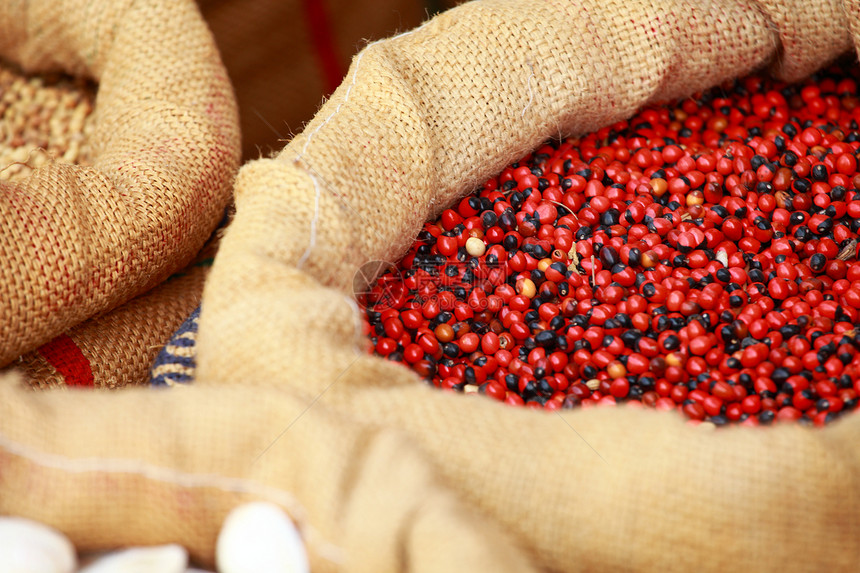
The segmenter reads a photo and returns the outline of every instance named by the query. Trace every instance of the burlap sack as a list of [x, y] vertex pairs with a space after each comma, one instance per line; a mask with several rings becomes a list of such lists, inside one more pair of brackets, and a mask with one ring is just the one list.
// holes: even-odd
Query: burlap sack
[[150, 368], [166, 342], [200, 303], [204, 282], [208, 274], [218, 244], [214, 237], [204, 248], [192, 264], [167, 278], [163, 283], [114, 310], [81, 323], [29, 353], [13, 361], [7, 369], [18, 371], [24, 384], [33, 388], [44, 389], [70, 386], [104, 388], [144, 385], [149, 382]]
[[89, 143], [94, 155], [92, 167], [50, 164], [19, 183], [0, 183], [0, 367], [26, 351], [33, 350], [95, 314], [112, 309], [156, 285], [191, 261], [217, 224], [230, 197], [231, 184], [239, 158], [238, 120], [232, 91], [211, 36], [192, 0], [103, 1], [79, 0], [21, 2], [6, 0], [0, 3], [0, 56], [30, 73], [61, 71], [99, 81], [93, 132]]
[[314, 571], [855, 571], [860, 563], [860, 458], [857, 439], [860, 417], [848, 416], [821, 431], [791, 426], [703, 431], [688, 426], [676, 415], [622, 408], [543, 413], [510, 408], [490, 400], [432, 391], [399, 365], [365, 355], [359, 336], [358, 310], [349, 295], [354, 270], [366, 260], [397, 258], [426, 218], [547, 136], [589, 130], [627, 115], [647, 101], [676, 97], [767, 65], [784, 77], [797, 78], [852, 47], [849, 26], [856, 25], [857, 2], [635, 1], [482, 0], [452, 10], [411, 33], [367, 47], [354, 61], [345, 81], [308, 127], [276, 158], [246, 164], [236, 184], [237, 215], [223, 242], [206, 287], [199, 336], [199, 376], [194, 385], [161, 392], [31, 394], [0, 387], [0, 511], [38, 518], [60, 528], [84, 549], [134, 543], [181, 542], [205, 563], [211, 561], [217, 525], [234, 503], [251, 498], [274, 499], [296, 518], [307, 541]]

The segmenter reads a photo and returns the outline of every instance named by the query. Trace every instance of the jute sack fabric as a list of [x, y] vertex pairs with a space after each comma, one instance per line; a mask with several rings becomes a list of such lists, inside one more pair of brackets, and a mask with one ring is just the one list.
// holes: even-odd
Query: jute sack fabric
[[22, 375], [21, 382], [35, 389], [44, 389], [71, 386], [113, 389], [121, 387], [147, 384], [153, 362], [165, 343], [193, 310], [199, 306], [205, 280], [211, 267], [212, 256], [218, 245], [213, 241], [206, 245], [195, 261], [154, 288], [104, 315], [94, 317], [72, 328], [31, 352], [13, 361], [7, 369], [17, 371]]
[[191, 261], [217, 224], [231, 195], [231, 185], [239, 159], [238, 119], [233, 94], [210, 33], [192, 0], [77, 0], [20, 2], [5, 0], [0, 3], [0, 57], [30, 73], [61, 72], [92, 78], [99, 83], [91, 141], [92, 167], [50, 163], [19, 183], [0, 183], [0, 366], [43, 344], [95, 314], [109, 310], [156, 285]]
[[427, 217], [548, 136], [589, 130], [623, 117], [647, 101], [680, 96], [775, 62], [783, 76], [796, 79], [850, 48], [857, 3], [817, 2], [766, 5], [737, 0], [715, 2], [482, 0], [451, 10], [410, 34], [369, 46], [355, 59], [345, 81], [304, 132], [276, 158], [245, 165], [236, 184], [237, 209], [205, 288], [199, 335], [199, 376], [194, 385], [161, 392], [133, 389], [112, 393], [25, 393], [9, 382], [0, 387], [0, 512], [37, 518], [61, 529], [81, 548], [174, 541], [188, 546], [196, 558], [211, 563], [217, 529], [226, 513], [239, 501], [262, 498], [278, 502], [296, 519], [307, 542], [314, 571], [819, 571], [854, 571], [860, 563], [860, 459], [857, 440], [860, 418], [849, 416], [822, 431], [793, 426], [706, 432], [688, 427], [677, 416], [625, 408], [581, 410], [552, 414], [513, 409], [486, 399], [433, 391], [399, 365], [365, 355], [351, 290], [354, 272], [365, 260], [396, 260]]

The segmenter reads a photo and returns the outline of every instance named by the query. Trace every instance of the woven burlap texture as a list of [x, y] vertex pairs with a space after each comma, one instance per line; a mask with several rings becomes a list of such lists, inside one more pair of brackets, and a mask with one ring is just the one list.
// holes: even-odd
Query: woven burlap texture
[[[749, 2], [481, 0], [452, 10], [411, 33], [370, 46], [355, 58], [345, 81], [304, 132], [275, 157], [244, 166], [236, 183], [237, 215], [223, 241], [204, 292], [199, 338], [199, 376], [194, 386], [158, 392], [135, 389], [112, 393], [25, 393], [9, 384], [0, 387], [0, 511], [44, 520], [65, 532], [82, 548], [175, 541], [188, 546], [195, 557], [211, 563], [217, 529], [226, 513], [239, 501], [262, 498], [278, 502], [296, 519], [307, 542], [313, 571], [649, 571], [854, 571], [860, 563], [860, 460], [857, 443], [860, 417], [849, 417], [821, 430], [790, 426], [705, 431], [687, 426], [677, 415], [624, 408], [543, 413], [510, 408], [487, 399], [433, 391], [400, 365], [365, 355], [351, 289], [355, 270], [368, 259], [393, 260], [403, 253], [424, 220], [549, 136], [587, 131], [626, 116], [646, 102], [681, 96], [758, 68], [811, 70], [852, 47], [845, 13], [856, 14], [858, 6], [804, 2], [763, 7]], [[829, 48], [811, 56], [791, 48], [812, 42]], [[808, 16], [801, 23], [778, 15], [797, 10]]]
[[[99, 388], [112, 388], [148, 384], [149, 371], [160, 349], [185, 319], [200, 303], [205, 279], [208, 273], [209, 267], [191, 265], [187, 269], [105, 315], [92, 318], [72, 328], [64, 334], [80, 351], [82, 360], [88, 365], [92, 375], [92, 386]], [[67, 385], [67, 379], [45, 358], [43, 347], [14, 360], [9, 367], [23, 374], [22, 382], [34, 388], [45, 389]]]
[[188, 264], [215, 227], [231, 195], [231, 185], [239, 159], [238, 117], [232, 90], [209, 32], [192, 0], [111, 0], [15, 1], [0, 1], [0, 56], [30, 73], [58, 71], [91, 78], [99, 83], [92, 137], [93, 166], [89, 167], [54, 164], [41, 169], [19, 184], [0, 183], [0, 366], [99, 312], [107, 311], [149, 289]]
[[[202, 296], [203, 286], [224, 230], [222, 225], [212, 236], [190, 265], [169, 277], [154, 288], [111, 311], [94, 317], [72, 328], [36, 350], [21, 356], [5, 369], [20, 372], [22, 383], [34, 388], [45, 389], [80, 384], [83, 377], [95, 388], [115, 388], [149, 384], [150, 369], [159, 352], [192, 311], [199, 306]], [[84, 369], [84, 376], [69, 378], [63, 370], [78, 373]], [[65, 368], [57, 368], [56, 361], [65, 362]], [[75, 347], [69, 354], [68, 345]]]

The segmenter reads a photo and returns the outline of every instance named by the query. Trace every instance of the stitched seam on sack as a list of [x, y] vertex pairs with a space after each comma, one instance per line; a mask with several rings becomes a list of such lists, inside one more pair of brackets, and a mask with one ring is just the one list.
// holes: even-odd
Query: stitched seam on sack
[[[305, 172], [314, 184], [315, 198], [314, 214], [310, 221], [310, 234], [308, 245], [296, 265], [301, 271], [316, 245], [317, 239], [317, 229], [320, 217], [320, 202], [321, 194], [320, 183], [317, 177], [312, 173], [317, 171], [307, 161], [304, 156], [314, 136], [334, 118], [341, 110], [344, 105], [349, 102], [353, 87], [357, 84], [357, 78], [361, 61], [366, 53], [374, 46], [382, 42], [391, 41], [410, 35], [422, 29], [429, 21], [419, 27], [387, 39], [379, 40], [368, 45], [365, 49], [361, 51], [356, 59], [351, 80], [343, 99], [326, 119], [312, 131], [307, 136], [300, 152], [291, 160], [293, 165]], [[329, 189], [328, 185], [320, 174], [319, 179], [323, 179], [323, 185], [334, 198], [339, 199], [337, 202], [355, 211], [347, 202], [337, 196]]]
[[314, 186], [315, 193], [314, 202], [314, 213], [310, 222], [310, 234], [307, 247], [302, 255], [296, 265], [296, 269], [302, 269], [309, 258], [313, 249], [316, 245], [317, 235], [317, 226], [320, 214], [320, 202], [321, 192], [319, 183], [316, 177], [308, 170], [303, 170], [311, 180]]
[[99, 473], [136, 475], [148, 480], [165, 483], [186, 488], [210, 488], [229, 493], [254, 495], [267, 499], [285, 508], [307, 540], [309, 545], [313, 545], [318, 555], [329, 562], [339, 565], [343, 564], [343, 548], [325, 539], [324, 535], [310, 524], [305, 507], [289, 492], [246, 479], [223, 476], [215, 474], [196, 474], [154, 465], [138, 460], [119, 458], [72, 458], [37, 450], [9, 438], [0, 431], [0, 446], [8, 452], [25, 459], [36, 465], [74, 474]]

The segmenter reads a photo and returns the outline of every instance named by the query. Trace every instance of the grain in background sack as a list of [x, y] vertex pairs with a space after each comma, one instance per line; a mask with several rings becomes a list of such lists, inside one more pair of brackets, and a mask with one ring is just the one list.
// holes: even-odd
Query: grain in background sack
[[230, 86], [211, 37], [192, 1], [109, 2], [85, 0], [16, 2], [0, 1], [0, 57], [30, 74], [63, 72], [99, 82], [91, 130], [85, 137], [91, 166], [49, 161], [22, 180], [0, 182], [0, 366], [37, 347], [92, 316], [111, 309], [148, 290], [190, 262], [216, 226], [230, 197], [232, 178], [238, 163], [239, 137], [235, 104]]
[[7, 181], [18, 181], [27, 177], [34, 169], [52, 161], [84, 165], [89, 164], [86, 146], [86, 133], [91, 127], [90, 119], [94, 101], [94, 90], [79, 79], [75, 81], [61, 77], [45, 79], [39, 76], [28, 77], [7, 66], [0, 63], [0, 179]]
[[[171, 276], [151, 291], [143, 294], [105, 315], [95, 317], [76, 326], [29, 353], [14, 360], [9, 367], [21, 372], [25, 384], [39, 388], [73, 386], [109, 388], [146, 383], [149, 368], [162, 345], [188, 313], [199, 304], [204, 280], [217, 247], [217, 237], [213, 237], [189, 267]], [[91, 165], [88, 141], [94, 124], [91, 120], [96, 89], [79, 78], [71, 79], [54, 74], [26, 76], [7, 66], [0, 65], [0, 166], [0, 180], [22, 181], [36, 169], [53, 161], [73, 165]]]

